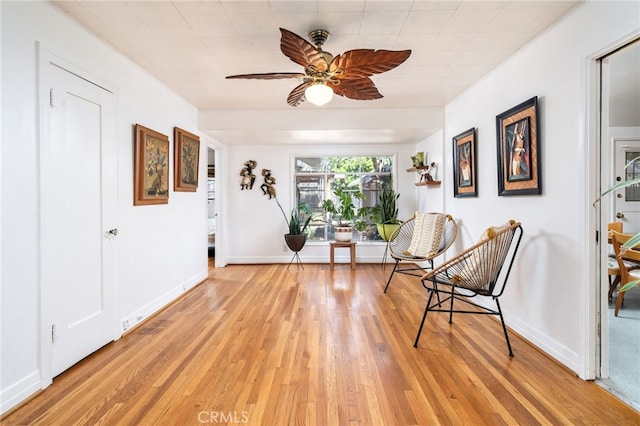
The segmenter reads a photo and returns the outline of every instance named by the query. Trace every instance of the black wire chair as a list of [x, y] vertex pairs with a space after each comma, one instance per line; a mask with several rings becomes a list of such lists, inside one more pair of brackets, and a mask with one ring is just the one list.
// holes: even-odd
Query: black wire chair
[[446, 219], [442, 231], [442, 236], [437, 251], [423, 256], [416, 256], [408, 253], [413, 237], [415, 225], [415, 217], [404, 222], [392, 235], [388, 242], [387, 248], [389, 255], [394, 259], [395, 263], [384, 290], [385, 294], [393, 278], [394, 274], [399, 273], [418, 277], [422, 277], [425, 271], [433, 268], [433, 260], [445, 252], [453, 243], [457, 234], [457, 225], [454, 219], [450, 215], [446, 215]]
[[[502, 312], [498, 299], [503, 293], [521, 240], [523, 231], [520, 222], [511, 221], [502, 226], [489, 228], [478, 243], [428, 272], [422, 278], [422, 284], [428, 291], [428, 298], [425, 309], [415, 341], [414, 347], [418, 347], [418, 343], [428, 312], [449, 312], [449, 323], [452, 323], [453, 313], [484, 314], [499, 316], [502, 326], [510, 357], [513, 354]], [[493, 309], [475, 303], [470, 299], [477, 296], [483, 296], [492, 298], [497, 308]], [[472, 310], [454, 309], [454, 300], [461, 301], [476, 308]], [[448, 309], [442, 306], [446, 301], [451, 301]], [[504, 273], [500, 273], [506, 265]], [[436, 301], [432, 298], [436, 294]]]

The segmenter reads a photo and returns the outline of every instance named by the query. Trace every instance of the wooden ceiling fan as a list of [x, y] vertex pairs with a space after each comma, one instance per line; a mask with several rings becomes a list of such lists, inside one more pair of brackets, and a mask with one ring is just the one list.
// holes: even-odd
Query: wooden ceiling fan
[[[334, 57], [331, 53], [321, 50], [329, 35], [327, 30], [315, 30], [310, 32], [309, 36], [313, 41], [315, 46], [301, 37], [288, 30], [281, 28], [281, 51], [294, 62], [304, 67], [304, 72], [278, 72], [258, 74], [227, 75], [226, 79], [262, 79], [266, 80], [277, 79], [300, 78], [304, 81], [290, 92], [287, 99], [288, 104], [295, 107], [302, 103], [305, 99], [317, 105], [321, 105], [329, 101], [334, 94], [357, 100], [369, 100], [378, 99], [383, 97], [369, 76], [388, 71], [403, 63], [411, 55], [411, 50], [396, 51], [367, 49], [360, 49], [350, 50]], [[323, 99], [316, 101], [313, 91], [321, 92]]]

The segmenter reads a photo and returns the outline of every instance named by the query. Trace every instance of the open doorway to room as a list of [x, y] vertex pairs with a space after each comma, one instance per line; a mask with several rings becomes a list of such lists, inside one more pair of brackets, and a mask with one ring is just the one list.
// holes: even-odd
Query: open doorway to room
[[[600, 153], [600, 162], [602, 173], [602, 188], [606, 189], [621, 181], [637, 178], [640, 174], [640, 92], [640, 38], [607, 54], [598, 61], [600, 76], [599, 82], [601, 105], [599, 120], [601, 124]], [[635, 407], [640, 409], [640, 365], [638, 361], [640, 354], [640, 286], [626, 292], [623, 307], [616, 316], [613, 312], [618, 289], [608, 298], [609, 280], [602, 280], [600, 293], [604, 299], [600, 305], [602, 309], [600, 320], [602, 333], [600, 337], [600, 367], [599, 382], [613, 393]], [[600, 215], [604, 230], [609, 222], [621, 223], [623, 233], [640, 233], [640, 186], [622, 188], [606, 197], [600, 205]], [[602, 250], [603, 256], [609, 256], [614, 251], [610, 245]]]
[[216, 187], [215, 183], [216, 179], [215, 166], [215, 150], [210, 147], [207, 148], [208, 167], [207, 182], [208, 196], [207, 203], [208, 245], [209, 268], [215, 267], [216, 230], [217, 232], [216, 213]]

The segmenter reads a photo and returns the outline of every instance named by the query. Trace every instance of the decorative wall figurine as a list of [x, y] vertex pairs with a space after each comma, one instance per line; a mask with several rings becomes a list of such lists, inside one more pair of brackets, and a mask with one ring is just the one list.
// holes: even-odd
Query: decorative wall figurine
[[271, 170], [267, 169], [262, 169], [262, 175], [264, 178], [264, 182], [260, 187], [262, 190], [264, 195], [268, 195], [270, 199], [276, 197], [276, 192], [275, 187], [272, 186], [276, 184], [276, 180], [271, 174]]
[[418, 170], [420, 177], [420, 182], [424, 182], [435, 181], [437, 180], [437, 165], [434, 161], [429, 165], [425, 165], [424, 168]]
[[240, 186], [241, 190], [248, 189], [252, 189], [256, 178], [255, 174], [253, 174], [253, 171], [256, 167], [258, 163], [254, 160], [249, 160], [244, 163], [244, 167], [240, 170], [241, 181]]

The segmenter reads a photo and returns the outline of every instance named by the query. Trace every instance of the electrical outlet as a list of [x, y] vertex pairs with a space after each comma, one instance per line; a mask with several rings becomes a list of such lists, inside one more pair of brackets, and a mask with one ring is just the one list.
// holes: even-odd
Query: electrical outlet
[[142, 320], [143, 316], [141, 313], [137, 313], [136, 316], [136, 321], [140, 322], [138, 321]]
[[123, 330], [127, 330], [131, 327], [130, 326], [129, 320], [123, 320], [122, 324]]

